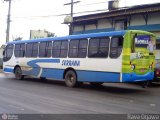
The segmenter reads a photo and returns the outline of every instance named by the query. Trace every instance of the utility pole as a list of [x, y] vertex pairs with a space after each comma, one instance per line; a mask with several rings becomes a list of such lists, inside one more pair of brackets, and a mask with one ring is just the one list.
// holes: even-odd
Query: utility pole
[[[71, 10], [70, 15], [73, 19], [73, 5], [80, 2], [81, 1], [75, 1], [75, 2], [72, 0], [71, 1], [70, 3], [63, 4], [66, 5], [71, 5]], [[69, 28], [69, 35], [71, 35], [73, 31], [72, 24], [73, 23], [70, 23]]]
[[10, 21], [11, 11], [11, 1], [13, 0], [3, 0], [10, 3], [9, 4], [9, 5], [7, 19], [7, 23], [6, 36], [6, 42], [9, 42], [10, 29], [10, 25], [11, 19]]

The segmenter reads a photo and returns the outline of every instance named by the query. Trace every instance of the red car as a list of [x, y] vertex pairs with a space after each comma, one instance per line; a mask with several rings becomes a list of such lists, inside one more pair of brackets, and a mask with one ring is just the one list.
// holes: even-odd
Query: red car
[[155, 72], [155, 80], [160, 80], [160, 69], [156, 69]]

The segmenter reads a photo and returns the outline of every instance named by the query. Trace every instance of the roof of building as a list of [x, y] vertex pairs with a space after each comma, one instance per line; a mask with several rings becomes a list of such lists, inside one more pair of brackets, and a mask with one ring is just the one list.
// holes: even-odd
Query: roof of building
[[139, 5], [128, 7], [124, 7], [112, 10], [105, 12], [93, 14], [80, 16], [76, 17], [74, 17], [74, 19], [73, 23], [75, 24], [81, 22], [89, 21], [90, 19], [91, 23], [93, 21], [94, 23], [94, 20], [106, 18], [111, 18], [121, 16], [128, 16], [136, 14], [144, 14], [144, 13], [146, 14], [156, 12], [160, 12], [160, 3], [156, 3], [152, 4], [147, 4]]

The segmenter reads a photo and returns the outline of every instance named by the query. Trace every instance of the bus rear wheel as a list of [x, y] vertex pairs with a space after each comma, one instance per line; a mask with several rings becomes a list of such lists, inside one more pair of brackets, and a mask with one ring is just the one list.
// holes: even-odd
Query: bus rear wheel
[[15, 78], [19, 80], [23, 79], [24, 77], [24, 75], [22, 75], [22, 71], [20, 67], [16, 67], [15, 72]]
[[65, 83], [67, 86], [72, 88], [76, 86], [77, 84], [77, 78], [76, 73], [72, 70], [70, 70], [66, 72], [65, 75]]

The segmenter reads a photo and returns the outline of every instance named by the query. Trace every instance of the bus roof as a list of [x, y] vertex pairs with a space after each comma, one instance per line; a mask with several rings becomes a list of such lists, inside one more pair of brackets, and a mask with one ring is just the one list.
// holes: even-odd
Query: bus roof
[[124, 31], [120, 31], [106, 32], [95, 33], [85, 34], [73, 35], [58, 37], [49, 37], [45, 38], [33, 39], [29, 40], [15, 41], [9, 42], [6, 44], [11, 44], [24, 43], [39, 42], [49, 41], [58, 40], [74, 39], [80, 39], [85, 38], [96, 37], [111, 36], [118, 36], [122, 35], [122, 36], [127, 32], [123, 30]]

